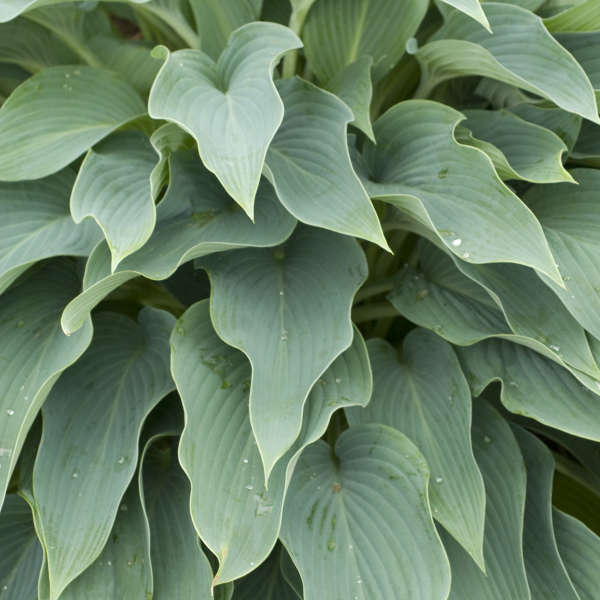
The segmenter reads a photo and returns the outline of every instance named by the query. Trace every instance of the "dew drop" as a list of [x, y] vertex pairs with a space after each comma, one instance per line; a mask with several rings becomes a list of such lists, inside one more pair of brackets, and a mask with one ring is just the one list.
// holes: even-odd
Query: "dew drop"
[[457, 247], [461, 245], [462, 241], [460, 238], [456, 238], [451, 242], [453, 246]]
[[560, 351], [560, 347], [556, 345], [552, 345], [553, 344], [549, 345], [549, 347], [550, 349], [556, 352], [558, 352]]
[[249, 563], [252, 568], [255, 564], [254, 562], [253, 562], [251, 562]]
[[342, 382], [341, 378], [335, 378], [335, 382], [336, 384], [340, 384]]
[[21, 388], [20, 386], [19, 391], [23, 391], [25, 386], [23, 385], [21, 385]]
[[27, 401], [29, 398], [29, 396], [24, 396], [24, 400]]
[[5, 591], [8, 590], [8, 586], [6, 585], [4, 585], [2, 589]]
[[117, 460], [118, 464], [123, 464], [125, 462], [125, 458], [126, 457], [122, 456]]
[[348, 548], [351, 552], [353, 549], [353, 545], [349, 545]]
[[284, 291], [280, 291], [279, 294], [280, 296], [284, 296]]
[[248, 464], [249, 460], [246, 458], [244, 458], [242, 462], [245, 464]]
[[254, 489], [252, 485], [246, 485], [245, 488], [250, 491]]
[[8, 416], [10, 416], [14, 415], [15, 412], [14, 409], [10, 409], [9, 407], [6, 412]]
[[486, 444], [490, 444], [492, 441], [491, 437], [485, 435], [483, 439]]
[[359, 577], [358, 577], [356, 582], [358, 583], [356, 584], [360, 584], [359, 585], [363, 583], [362, 579]]
[[107, 562], [107, 566], [112, 566], [112, 561], [108, 560]]
[[464, 252], [462, 256], [464, 257], [462, 258], [468, 258], [470, 257], [470, 253], [468, 252]]
[[120, 507], [120, 509], [122, 512], [126, 512], [128, 509], [128, 508], [126, 504], [122, 504]]
[[72, 474], [72, 477], [73, 479], [77, 479], [79, 477], [79, 473], [76, 471], [75, 470]]
[[441, 477], [436, 477], [435, 480], [435, 482], [439, 484], [443, 483], [443, 478]]
[[129, 560], [128, 562], [127, 560], [127, 566], [130, 567], [133, 565], [133, 561]]
[[71, 74], [70, 73], [66, 73], [65, 75], [65, 79], [66, 77], [67, 79], [71, 77]]

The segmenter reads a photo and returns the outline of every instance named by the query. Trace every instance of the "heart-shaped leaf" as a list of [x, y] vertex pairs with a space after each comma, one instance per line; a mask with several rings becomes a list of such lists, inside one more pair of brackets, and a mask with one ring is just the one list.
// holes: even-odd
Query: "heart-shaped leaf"
[[[252, 365], [252, 379], [250, 391], [250, 420], [262, 459], [267, 480], [275, 463], [290, 447], [300, 432], [303, 406], [310, 390], [327, 368], [352, 343], [353, 335], [350, 313], [353, 296], [364, 281], [366, 273], [366, 262], [362, 251], [354, 239], [324, 230], [301, 226], [284, 245], [275, 248], [247, 250], [216, 254], [198, 262], [209, 274], [211, 281], [211, 316], [216, 332], [227, 344], [240, 349], [248, 356]], [[308, 283], [304, 276], [311, 273]]]
[[272, 81], [272, 72], [278, 58], [286, 51], [300, 47], [301, 42], [289, 29], [273, 23], [251, 23], [241, 27], [230, 36], [228, 44], [216, 63], [200, 50], [182, 50], [171, 54], [164, 47], [159, 53], [165, 60], [151, 90], [149, 102], [149, 113], [153, 118], [164, 119], [177, 123], [192, 134], [197, 142], [200, 155], [206, 167], [216, 175], [226, 190], [252, 219], [254, 212], [254, 200], [268, 147], [283, 118], [283, 105]]

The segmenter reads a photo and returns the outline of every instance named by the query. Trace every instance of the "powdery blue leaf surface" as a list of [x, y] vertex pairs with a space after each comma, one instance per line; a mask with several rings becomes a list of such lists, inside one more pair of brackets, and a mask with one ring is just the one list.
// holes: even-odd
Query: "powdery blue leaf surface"
[[147, 112], [144, 104], [134, 88], [110, 71], [88, 66], [57, 66], [48, 68], [28, 79], [15, 90], [0, 109], [0, 181], [16, 181], [42, 178], [63, 168], [100, 140], [123, 124]]
[[600, 206], [597, 201], [597, 194], [600, 183], [600, 172], [593, 169], [575, 169], [570, 172], [580, 185], [574, 187], [563, 184], [533, 187], [525, 194], [524, 199], [534, 212], [541, 223], [553, 253], [559, 265], [564, 281], [564, 288], [546, 278], [543, 278], [578, 322], [597, 338], [600, 337]]
[[121, 501], [137, 465], [139, 435], [143, 421], [150, 411], [173, 387], [169, 371], [169, 335], [175, 319], [169, 314], [152, 308], [144, 308], [136, 321], [117, 313], [99, 313], [95, 320], [95, 333], [91, 346], [81, 359], [61, 378], [44, 405], [44, 430], [34, 469], [33, 490], [39, 516], [38, 530], [47, 554], [50, 600], [58, 599], [65, 587], [98, 557], [107, 541]]
[[554, 528], [560, 554], [581, 600], [594, 600], [600, 585], [600, 576], [597, 566], [600, 560], [600, 538], [581, 522], [573, 517], [555, 508], [553, 514]]
[[283, 118], [283, 105], [272, 80], [272, 72], [278, 58], [288, 50], [300, 47], [301, 43], [295, 34], [285, 27], [273, 23], [257, 22], [239, 28], [230, 36], [228, 44], [216, 63], [200, 50], [181, 50], [171, 54], [165, 49], [160, 51], [165, 60], [151, 90], [149, 102], [149, 113], [153, 118], [164, 119], [177, 123], [192, 134], [197, 142], [200, 155], [206, 167], [216, 175], [226, 190], [252, 218], [254, 211], [254, 200], [268, 147]]
[[91, 310], [109, 293], [127, 281], [139, 275], [155, 280], [167, 279], [185, 262], [211, 253], [246, 247], [267, 247], [279, 244], [288, 239], [297, 222], [279, 203], [273, 189], [268, 182], [263, 181], [257, 194], [254, 224], [241, 210], [236, 203], [223, 189], [213, 175], [203, 168], [195, 152], [177, 152], [170, 159], [170, 185], [163, 199], [157, 208], [157, 222], [154, 232], [142, 248], [126, 258], [111, 273], [111, 254], [107, 244], [102, 243], [95, 248], [88, 259], [82, 293], [66, 306], [62, 320], [62, 328], [68, 332], [77, 330]]
[[283, 205], [302, 222], [348, 235], [366, 239], [388, 249], [376, 212], [363, 186], [352, 168], [347, 143], [346, 125], [354, 118], [347, 107], [335, 96], [299, 78], [290, 78], [278, 83], [277, 87], [285, 107], [284, 119], [268, 150], [266, 161], [270, 178]]
[[363, 56], [371, 56], [373, 60], [373, 68], [374, 80], [378, 80], [394, 67], [404, 53], [407, 40], [414, 35], [426, 12], [428, 4], [425, 0], [407, 0], [400, 11], [396, 0], [319, 0], [310, 8], [303, 30], [303, 39], [306, 47], [305, 51], [309, 65], [321, 82], [326, 83], [341, 72], [345, 67]]
[[6, 498], [0, 514], [0, 542], [2, 549], [0, 556], [0, 599], [5, 600], [37, 600], [37, 576], [42, 565], [43, 551], [35, 532], [31, 510], [25, 501], [19, 496], [15, 494], [10, 494]]
[[142, 453], [139, 477], [142, 500], [149, 527], [152, 566], [154, 582], [153, 600], [168, 600], [172, 598], [193, 598], [197, 600], [212, 600], [212, 571], [208, 560], [201, 548], [191, 520], [189, 511], [190, 485], [178, 462], [176, 440], [165, 436], [164, 432], [152, 436], [147, 442]]
[[147, 523], [141, 505], [137, 481], [134, 479], [125, 495], [121, 504], [108, 540], [101, 554], [81, 575], [70, 584], [60, 596], [61, 600], [105, 600], [109, 598], [121, 598], [129, 600], [147, 600], [152, 597], [152, 572], [150, 558], [149, 536], [147, 530]]
[[449, 600], [504, 600], [508, 599], [531, 600], [524, 563], [522, 542], [526, 491], [526, 473], [524, 461], [517, 442], [509, 426], [497, 412], [482, 400], [473, 404], [473, 446], [478, 464], [484, 479], [486, 491], [486, 509], [484, 551], [486, 574], [482, 572], [464, 550], [447, 533], [442, 536], [452, 569], [452, 585]]
[[368, 344], [370, 360], [373, 368], [374, 384], [373, 396], [367, 408], [345, 409], [350, 426], [361, 423], [379, 423], [393, 426], [411, 439], [423, 454], [431, 472], [429, 495], [434, 517], [457, 539], [483, 570], [483, 539], [485, 504], [485, 491], [482, 478], [474, 458], [471, 443], [471, 397], [469, 387], [451, 346], [434, 334], [422, 329], [414, 329], [404, 339], [401, 354], [385, 340], [371, 339]]
[[544, 19], [544, 24], [552, 33], [569, 32], [594, 32], [600, 30], [600, 8], [595, 0], [585, 0], [571, 4], [567, 4], [565, 10]]
[[491, 31], [489, 23], [479, 0], [440, 0], [444, 3], [457, 9], [478, 22], [489, 31]]
[[369, 424], [350, 427], [339, 436], [334, 450], [322, 440], [310, 446], [303, 452], [293, 476], [283, 515], [281, 538], [302, 576], [305, 600], [328, 598], [391, 598], [418, 600], [441, 600], [447, 598], [450, 581], [449, 566], [431, 517], [427, 491], [429, 472], [425, 460], [409, 439], [395, 429], [383, 425]]
[[565, 110], [575, 113], [595, 122], [599, 122], [595, 98], [592, 86], [582, 67], [549, 33], [540, 18], [524, 8], [504, 3], [484, 2], [483, 7], [493, 33], [489, 33], [477, 23], [459, 12], [451, 13], [442, 27], [432, 36], [431, 41], [419, 49], [415, 55], [421, 66], [422, 79], [418, 94], [425, 96], [438, 84], [450, 78], [471, 75], [478, 75], [493, 78], [546, 98]]
[[48, 262], [30, 272], [3, 294], [0, 304], [0, 338], [2, 342], [0, 359], [0, 507], [12, 472], [28, 432], [39, 410], [60, 374], [81, 356], [91, 341], [92, 329], [90, 318], [85, 320], [81, 329], [71, 337], [65, 337], [59, 326], [60, 315], [65, 304], [79, 290], [80, 282], [73, 262], [63, 259]]
[[578, 380], [564, 368], [528, 348], [502, 340], [487, 340], [470, 347], [457, 350], [475, 396], [479, 396], [484, 389], [493, 381], [502, 381], [501, 401], [510, 412], [529, 417], [547, 425], [578, 436], [600, 441], [600, 416], [598, 410], [600, 399], [597, 394], [582, 386]]
[[[463, 112], [468, 119], [461, 124], [470, 131], [476, 139], [493, 145], [503, 156], [511, 169], [515, 171], [519, 178], [536, 183], [547, 183], [567, 181], [575, 183], [571, 176], [564, 168], [561, 160], [563, 152], [567, 151], [567, 147], [561, 139], [551, 131], [519, 118], [508, 111], [468, 110]], [[498, 170], [494, 155], [487, 152]], [[487, 147], [469, 143], [485, 151]], [[515, 178], [509, 172], [507, 179]]]
[[566, 600], [580, 600], [560, 556], [554, 532], [552, 505], [552, 487], [554, 472], [554, 460], [549, 449], [535, 436], [518, 426], [513, 426], [513, 432], [520, 446], [527, 470], [527, 491], [524, 526], [523, 547], [526, 570], [532, 599], [539, 600], [554, 597]]
[[371, 394], [371, 373], [365, 345], [359, 332], [355, 331], [353, 345], [337, 358], [312, 389], [304, 407], [301, 431], [293, 446], [275, 466], [266, 488], [261, 459], [250, 424], [249, 395], [251, 376], [250, 362], [242, 352], [225, 344], [215, 333], [210, 318], [208, 300], [191, 306], [178, 321], [171, 338], [172, 354], [172, 372], [182, 399], [186, 415], [186, 424], [179, 448], [180, 461], [192, 484], [191, 512], [198, 534], [219, 559], [219, 569], [214, 581], [222, 582], [235, 579], [251, 571], [268, 556], [278, 536], [285, 493], [295, 464], [303, 448], [323, 436], [333, 412], [345, 406], [367, 404]]
[[152, 234], [156, 220], [156, 211], [153, 196], [151, 192], [151, 174], [158, 160], [158, 156], [146, 135], [138, 131], [121, 131], [102, 141], [88, 152], [81, 166], [71, 194], [70, 207], [74, 221], [78, 223], [87, 217], [92, 217], [103, 231], [111, 252], [111, 271], [113, 271], [123, 259], [143, 246]]
[[364, 153], [369, 171], [365, 185], [370, 196], [393, 204], [436, 234], [448, 250], [463, 260], [471, 263], [510, 262], [532, 266], [556, 280], [561, 281], [540, 225], [531, 212], [499, 179], [488, 157], [479, 150], [458, 144], [453, 135], [454, 128], [461, 120], [461, 114], [448, 106], [425, 100], [410, 100], [396, 104], [374, 123], [377, 145], [368, 144]]
[[0, 222], [0, 293], [21, 273], [37, 261], [57, 255], [88, 255], [101, 237], [101, 233], [94, 223], [74, 224], [69, 211], [69, 197], [75, 178], [75, 173], [70, 168], [38, 181], [12, 182], [0, 182], [0, 211], [2, 215]]
[[250, 391], [250, 420], [262, 459], [267, 480], [275, 463], [290, 447], [300, 432], [303, 406], [311, 388], [338, 355], [350, 346], [353, 338], [350, 310], [354, 295], [366, 277], [366, 260], [357, 242], [351, 238], [320, 229], [300, 226], [284, 245], [267, 249], [255, 249], [217, 254], [205, 258], [199, 263], [209, 274], [212, 286], [211, 297], [211, 317], [217, 334], [228, 344], [243, 351], [248, 357], [252, 366], [252, 379]]
[[374, 135], [370, 114], [370, 108], [373, 92], [371, 74], [373, 59], [369, 56], [362, 56], [350, 64], [328, 81], [326, 87], [344, 101], [352, 111], [354, 118], [352, 124], [366, 134], [373, 141]]

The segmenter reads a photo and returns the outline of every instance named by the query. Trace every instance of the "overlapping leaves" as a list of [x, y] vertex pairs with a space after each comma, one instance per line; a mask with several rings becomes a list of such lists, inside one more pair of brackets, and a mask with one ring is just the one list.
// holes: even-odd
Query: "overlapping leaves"
[[598, 591], [600, 480], [597, 461], [600, 438], [600, 281], [598, 209], [600, 50], [598, 2], [517, 2], [349, 0], [204, 0], [178, 0], [89, 4], [0, 0], [0, 560], [0, 598], [56, 600], [94, 599], [315, 599], [484, 600], [593, 599]]

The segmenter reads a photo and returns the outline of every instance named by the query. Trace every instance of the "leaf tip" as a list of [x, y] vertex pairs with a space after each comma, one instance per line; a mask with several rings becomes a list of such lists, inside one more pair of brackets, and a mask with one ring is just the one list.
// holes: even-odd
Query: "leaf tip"
[[166, 60], [170, 54], [170, 50], [166, 46], [162, 45], [158, 45], [153, 48], [151, 52], [152, 57], [157, 59]]

